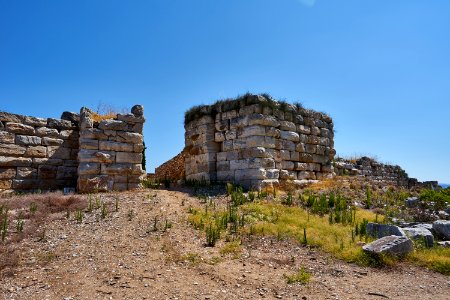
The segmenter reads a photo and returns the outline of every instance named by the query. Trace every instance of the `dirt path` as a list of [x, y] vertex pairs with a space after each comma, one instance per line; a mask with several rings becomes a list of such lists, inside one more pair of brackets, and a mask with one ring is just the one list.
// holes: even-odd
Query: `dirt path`
[[[110, 213], [102, 220], [99, 210], [87, 214], [82, 224], [77, 224], [72, 215], [68, 220], [63, 213], [55, 215], [51, 224], [47, 224], [45, 242], [24, 239], [19, 245], [22, 250], [21, 261], [13, 276], [2, 279], [0, 286], [0, 299], [206, 299], [388, 299], [450, 299], [450, 278], [427, 270], [407, 265], [393, 269], [378, 269], [364, 268], [335, 260], [317, 250], [302, 247], [293, 242], [257, 237], [244, 242], [242, 254], [237, 258], [219, 255], [220, 244], [213, 248], [204, 247], [203, 233], [192, 228], [186, 221], [188, 207], [200, 205], [197, 199], [183, 192], [152, 190], [136, 193], [102, 194], [100, 198], [110, 204]], [[296, 272], [303, 265], [312, 275], [311, 283], [288, 285], [283, 275]], [[119, 198], [119, 212], [114, 212], [115, 197]]]

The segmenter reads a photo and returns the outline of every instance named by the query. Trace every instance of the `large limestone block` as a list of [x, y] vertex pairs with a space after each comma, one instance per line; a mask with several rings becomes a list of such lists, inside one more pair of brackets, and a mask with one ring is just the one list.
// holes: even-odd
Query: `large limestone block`
[[263, 158], [268, 157], [268, 155], [265, 148], [263, 147], [253, 147], [255, 148], [250, 148], [242, 149], [240, 152], [240, 157], [244, 159], [249, 158]]
[[252, 158], [248, 159], [248, 167], [252, 169], [261, 168], [269, 169], [274, 168], [275, 168], [275, 160], [271, 158]]
[[112, 178], [108, 175], [83, 175], [79, 176], [78, 181], [77, 188], [78, 186], [78, 191], [82, 193], [95, 192], [105, 192], [112, 189], [114, 183]]
[[296, 125], [292, 122], [288, 121], [280, 121], [280, 129], [284, 131], [296, 131], [297, 129]]
[[58, 137], [61, 139], [68, 140], [66, 139], [73, 140], [78, 140], [80, 136], [80, 135], [79, 131], [75, 130], [61, 130]]
[[371, 222], [367, 224], [366, 229], [367, 234], [374, 237], [379, 238], [387, 236], [395, 235], [396, 236], [405, 236], [405, 233], [400, 227], [393, 225], [384, 224], [372, 223]]
[[309, 136], [307, 136], [306, 142], [309, 144], [317, 145], [320, 144], [320, 137], [311, 135]]
[[288, 170], [280, 170], [279, 178], [283, 180], [297, 180], [297, 172]]
[[0, 168], [0, 180], [8, 179], [12, 179], [16, 177], [16, 168]]
[[66, 129], [72, 129], [73, 127], [72, 123], [71, 122], [67, 120], [63, 120], [59, 119], [48, 118], [47, 121], [47, 127], [61, 130]]
[[220, 131], [224, 131], [229, 130], [229, 120], [219, 120], [217, 121], [216, 121], [215, 125], [215, 129], [220, 132]]
[[142, 153], [144, 150], [144, 145], [142, 144], [134, 144], [133, 147], [133, 152], [140, 153]]
[[88, 139], [80, 138], [79, 143], [79, 148], [82, 149], [98, 150], [99, 148], [99, 141], [94, 139]]
[[118, 137], [122, 138], [122, 142], [136, 144], [142, 144], [143, 142], [143, 138], [142, 134], [131, 132], [126, 132], [118, 131], [117, 134]]
[[59, 179], [68, 179], [77, 178], [77, 169], [79, 168], [75, 167], [59, 166], [57, 171], [57, 175], [56, 178]]
[[297, 131], [301, 134], [303, 134], [307, 135], [311, 134], [311, 127], [304, 125], [297, 125]]
[[274, 149], [266, 149], [266, 155], [265, 157], [269, 158], [273, 158], [275, 162], [281, 162], [282, 160], [281, 155], [281, 151]]
[[286, 150], [280, 150], [280, 152], [282, 160], [290, 160], [290, 151]]
[[12, 182], [12, 188], [16, 190], [24, 190], [37, 189], [39, 186], [39, 180], [35, 179], [14, 179]]
[[260, 114], [253, 114], [248, 117], [248, 124], [251, 125], [261, 125], [265, 126], [278, 127], [280, 126], [280, 122], [273, 116]]
[[116, 120], [111, 120], [102, 120], [99, 124], [98, 128], [102, 130], [118, 130], [123, 131], [127, 130], [127, 123], [122, 121]]
[[57, 129], [50, 128], [44, 127], [39, 127], [37, 128], [36, 129], [36, 135], [40, 137], [48, 137], [59, 138], [59, 134], [60, 135]]
[[393, 235], [389, 236], [386, 236], [375, 241], [367, 245], [363, 246], [363, 250], [370, 253], [381, 254], [386, 254], [396, 256], [404, 256], [410, 253], [414, 250], [412, 241], [406, 236], [400, 236]]
[[48, 146], [47, 149], [47, 154], [48, 158], [57, 159], [71, 159], [71, 149], [69, 148], [57, 146]]
[[249, 159], [242, 159], [240, 160], [233, 160], [229, 162], [230, 164], [230, 170], [244, 169], [248, 169], [249, 167]]
[[34, 136], [16, 135], [16, 141], [15, 141], [17, 145], [41, 145], [42, 141], [42, 140], [40, 137]]
[[434, 243], [434, 239], [433, 235], [430, 230], [427, 229], [422, 227], [417, 227], [419, 228], [402, 228], [406, 235], [412, 239], [422, 241], [426, 247], [433, 247]]
[[133, 170], [133, 165], [130, 163], [117, 163], [115, 164], [102, 164], [101, 167], [101, 174], [114, 175], [131, 175]]
[[266, 170], [262, 168], [257, 168], [259, 169], [251, 169], [235, 170], [235, 179], [238, 183], [240, 180], [265, 179], [266, 179]]
[[140, 163], [132, 164], [132, 175], [136, 175], [141, 176], [145, 174], [146, 174], [145, 170], [143, 170], [141, 161]]
[[224, 132], [216, 132], [215, 135], [214, 141], [217, 142], [221, 142], [225, 141], [225, 136]]
[[315, 180], [316, 178], [316, 176], [314, 172], [310, 171], [299, 171], [298, 174], [298, 179], [301, 180]]
[[46, 165], [42, 165], [38, 167], [38, 178], [43, 179], [51, 179], [55, 178], [56, 179], [58, 168], [57, 166]]
[[295, 166], [294, 162], [290, 161], [282, 161], [281, 164], [282, 168], [286, 170], [294, 170]]
[[217, 161], [217, 171], [230, 171], [230, 162], [228, 161]]
[[63, 160], [61, 159], [43, 158], [33, 158], [32, 161], [32, 167], [38, 167], [38, 166], [43, 164], [50, 165], [58, 166], [63, 164]]
[[32, 157], [43, 158], [47, 157], [47, 147], [43, 146], [28, 146], [26, 150], [24, 156], [27, 157]]
[[242, 129], [247, 126], [248, 126], [248, 116], [239, 116], [241, 117], [234, 118], [230, 120], [230, 130], [233, 130]]
[[0, 144], [11, 144], [15, 143], [15, 134], [4, 131], [0, 131]]
[[261, 147], [261, 146], [263, 147], [265, 143], [265, 137], [263, 136], [250, 136], [245, 140], [246, 142], [246, 147], [248, 148]]
[[51, 146], [59, 146], [63, 144], [64, 142], [64, 140], [62, 139], [46, 137], [43, 137], [42, 140], [42, 145]]
[[18, 115], [12, 114], [5, 112], [0, 112], [0, 121], [6, 122], [21, 123], [23, 118], [24, 117], [22, 117]]
[[279, 179], [280, 175], [280, 170], [278, 169], [267, 169], [266, 172], [266, 177], [269, 179]]
[[294, 151], [290, 151], [290, 160], [296, 162], [300, 161], [299, 160], [299, 152]]
[[80, 133], [80, 138], [87, 139], [105, 140], [109, 137], [103, 132], [105, 131], [95, 128], [89, 128], [82, 130]]
[[116, 155], [116, 162], [119, 163], [141, 163], [142, 161], [142, 157], [143, 157], [142, 153], [126, 152], [117, 152]]
[[439, 237], [440, 237], [446, 240], [450, 240], [450, 221], [440, 220], [433, 222], [433, 229]]
[[99, 150], [112, 151], [129, 152], [133, 152], [133, 144], [117, 142], [107, 141], [99, 141]]
[[118, 114], [117, 116], [117, 120], [125, 122], [130, 124], [143, 123], [145, 122], [145, 118], [142, 116], [140, 116], [138, 117], [133, 114]]
[[219, 171], [218, 169], [217, 174], [217, 179], [218, 181], [222, 181], [233, 182], [235, 178], [234, 177], [234, 171]]
[[113, 163], [115, 160], [115, 152], [111, 151], [100, 151], [84, 149], [80, 149], [78, 153], [78, 160], [81, 162], [94, 162]]
[[80, 115], [77, 113], [66, 111], [64, 111], [61, 116], [62, 121], [63, 120], [66, 120], [72, 122], [74, 124], [79, 124], [80, 122]]
[[25, 116], [24, 119], [24, 124], [29, 125], [35, 127], [39, 127], [46, 126], [47, 124], [47, 119], [34, 117], [29, 116]]
[[0, 144], [0, 155], [3, 156], [23, 156], [26, 150], [26, 147], [21, 146], [13, 144]]
[[34, 127], [28, 125], [20, 124], [22, 123], [17, 123], [7, 122], [6, 125], [6, 130], [13, 133], [27, 135], [33, 135], [35, 134], [35, 130]]
[[294, 169], [298, 171], [305, 171], [309, 170], [308, 163], [296, 162], [295, 161], [295, 165]]
[[293, 141], [282, 139], [280, 140], [276, 140], [275, 148], [279, 150], [282, 150], [295, 151], [296, 145]]
[[315, 154], [317, 150], [317, 145], [307, 144], [306, 145], [306, 153]]
[[329, 157], [321, 155], [314, 154], [312, 155], [313, 157], [313, 161], [314, 163], [325, 164], [329, 162]]
[[299, 153], [299, 161], [301, 162], [310, 163], [314, 162], [314, 159], [312, 154], [306, 153]]
[[279, 139], [281, 136], [281, 131], [278, 129], [274, 127], [266, 127], [266, 136], [273, 137], [277, 139]]
[[301, 153], [307, 152], [306, 151], [306, 145], [302, 143], [298, 143], [300, 144], [296, 144], [295, 151]]
[[36, 179], [38, 171], [37, 168], [25, 167], [18, 167], [17, 170], [17, 179]]
[[78, 168], [78, 174], [81, 175], [95, 175], [100, 174], [100, 165], [99, 163], [87, 162], [80, 162]]
[[[235, 130], [230, 130], [225, 132], [225, 139], [228, 140], [233, 140], [237, 138], [237, 131]], [[209, 137], [208, 140], [210, 140]]]
[[251, 125], [253, 126], [248, 126], [243, 128], [241, 133], [240, 136], [240, 137], [259, 136], [265, 136], [266, 134], [266, 130], [265, 126], [257, 125]]

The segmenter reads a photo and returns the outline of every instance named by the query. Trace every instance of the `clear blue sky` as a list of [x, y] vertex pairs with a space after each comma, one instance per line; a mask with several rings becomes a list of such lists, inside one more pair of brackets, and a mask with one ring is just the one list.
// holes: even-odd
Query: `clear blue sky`
[[96, 108], [100, 102], [121, 108], [143, 103], [146, 117], [145, 136], [149, 172], [178, 153], [184, 146], [183, 113], [191, 106], [248, 92], [267, 92], [278, 98], [303, 102], [307, 107], [328, 112], [334, 118], [336, 131], [335, 146], [340, 155], [368, 154], [377, 156], [380, 160], [401, 165], [412, 176], [424, 180], [450, 181], [450, 0], [212, 0], [82, 1], [42, 1], [0, 0], [0, 110], [43, 117], [59, 117], [63, 110], [78, 111], [81, 106]]

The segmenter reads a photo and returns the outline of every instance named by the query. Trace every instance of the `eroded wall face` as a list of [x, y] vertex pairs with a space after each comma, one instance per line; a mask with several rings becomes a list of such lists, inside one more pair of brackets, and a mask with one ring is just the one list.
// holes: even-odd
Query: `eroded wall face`
[[[4, 190], [27, 191], [62, 189], [66, 187], [76, 187], [77, 177], [77, 160], [79, 132], [76, 120], [46, 119], [0, 112], [0, 191]], [[74, 114], [67, 115], [77, 118]]]
[[79, 140], [80, 148], [78, 155], [79, 164], [78, 169], [78, 191], [82, 193], [113, 190], [119, 191], [136, 189], [141, 187], [141, 181], [145, 173], [142, 168], [142, 159], [144, 147], [143, 142], [143, 125], [145, 121], [142, 106], [133, 106], [131, 114], [118, 114], [115, 119], [102, 120], [98, 122], [94, 121], [93, 114], [89, 109], [82, 108], [80, 112], [80, 136]]
[[186, 125], [186, 134], [185, 138], [187, 155], [186, 162], [186, 179], [192, 179], [199, 180], [203, 179], [237, 183], [249, 188], [270, 188], [289, 185], [302, 186], [312, 181], [332, 177], [333, 169], [331, 162], [335, 155], [333, 125], [331, 118], [323, 114], [303, 109], [287, 111], [283, 111], [258, 104], [254, 104], [239, 109], [219, 112], [215, 114], [215, 118], [208, 116], [195, 120]]

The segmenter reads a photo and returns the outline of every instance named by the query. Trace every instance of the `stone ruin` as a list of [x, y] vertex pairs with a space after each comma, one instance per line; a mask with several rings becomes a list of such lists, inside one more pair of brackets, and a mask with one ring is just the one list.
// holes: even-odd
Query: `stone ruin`
[[229, 182], [237, 183], [249, 189], [264, 189], [283, 188], [288, 186], [301, 187], [314, 181], [333, 177], [332, 161], [335, 155], [333, 124], [332, 119], [326, 114], [306, 109], [300, 106], [276, 101], [268, 96], [248, 94], [236, 100], [220, 101], [213, 105], [196, 107], [186, 113], [185, 124], [185, 172], [186, 180]]
[[143, 136], [143, 129], [144, 119], [142, 106], [137, 105], [132, 108], [131, 114], [117, 114], [114, 118], [96, 121], [93, 112], [86, 108], [82, 108], [80, 114], [64, 112], [61, 119], [46, 118], [47, 119], [0, 112], [0, 192], [11, 191], [34, 191], [61, 190], [65, 188], [78, 189], [79, 192], [89, 192], [113, 190], [126, 190], [138, 188], [145, 173], [142, 168]]

